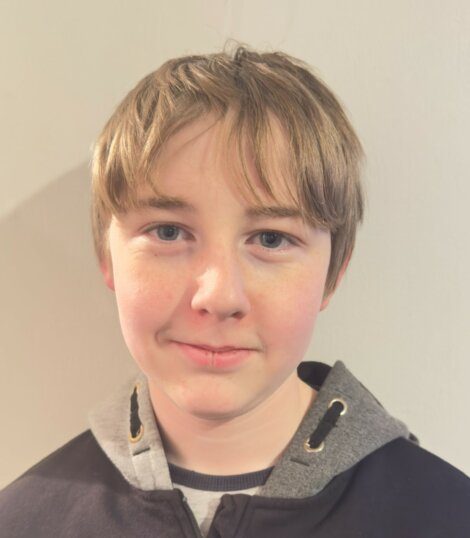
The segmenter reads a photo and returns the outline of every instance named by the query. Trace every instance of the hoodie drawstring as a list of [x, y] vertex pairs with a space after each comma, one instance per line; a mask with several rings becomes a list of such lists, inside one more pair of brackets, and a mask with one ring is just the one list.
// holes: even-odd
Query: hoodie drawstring
[[131, 396], [130, 421], [130, 427], [129, 440], [134, 443], [138, 442], [142, 438], [144, 429], [139, 417], [138, 410], [139, 409], [138, 402], [138, 397], [137, 390], [139, 385], [137, 383]]
[[324, 446], [324, 440], [329, 433], [336, 424], [340, 416], [344, 415], [347, 411], [347, 405], [345, 401], [339, 398], [335, 398], [330, 403], [326, 412], [323, 416], [316, 429], [306, 440], [304, 444], [304, 449], [308, 452], [319, 452], [323, 450]]

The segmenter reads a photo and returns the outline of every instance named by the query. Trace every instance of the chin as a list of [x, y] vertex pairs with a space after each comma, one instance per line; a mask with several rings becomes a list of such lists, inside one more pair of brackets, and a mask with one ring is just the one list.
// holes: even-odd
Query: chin
[[201, 420], [217, 422], [224, 422], [232, 419], [238, 416], [239, 414], [232, 411], [230, 412], [226, 412], [218, 411], [210, 409], [189, 409], [186, 411], [193, 416]]
[[246, 413], [246, 403], [239, 401], [234, 397], [230, 397], [226, 394], [222, 397], [218, 397], [207, 393], [201, 394], [187, 394], [174, 400], [177, 406], [183, 411], [202, 420], [217, 421], [223, 420], [223, 421], [231, 419]]

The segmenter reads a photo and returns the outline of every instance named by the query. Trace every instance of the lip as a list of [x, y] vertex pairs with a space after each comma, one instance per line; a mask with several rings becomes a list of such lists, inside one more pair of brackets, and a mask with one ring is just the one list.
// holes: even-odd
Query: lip
[[234, 346], [230, 346], [216, 347], [203, 344], [193, 343], [184, 343], [184, 344], [199, 348], [208, 350], [213, 352], [217, 352], [217, 353], [235, 350], [247, 349], [249, 348], [243, 348]]
[[250, 349], [230, 348], [220, 348], [216, 351], [209, 349], [193, 345], [174, 341], [175, 344], [186, 358], [190, 360], [194, 364], [219, 370], [228, 370], [236, 368], [246, 361], [254, 350]]

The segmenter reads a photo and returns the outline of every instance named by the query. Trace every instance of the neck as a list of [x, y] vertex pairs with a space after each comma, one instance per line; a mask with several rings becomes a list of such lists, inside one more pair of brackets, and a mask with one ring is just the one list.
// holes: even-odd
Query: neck
[[153, 384], [149, 383], [150, 396], [168, 461], [181, 467], [205, 474], [220, 475], [241, 474], [260, 470], [275, 465], [292, 438], [306, 413], [316, 397], [316, 391], [300, 380], [295, 371], [276, 391], [260, 404], [243, 415], [218, 421], [202, 419], [194, 416], [177, 407], [168, 397]]

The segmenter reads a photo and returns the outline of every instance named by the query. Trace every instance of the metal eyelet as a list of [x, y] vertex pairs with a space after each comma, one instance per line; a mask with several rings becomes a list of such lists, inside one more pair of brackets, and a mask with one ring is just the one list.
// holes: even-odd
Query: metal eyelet
[[321, 452], [324, 448], [325, 445], [323, 440], [318, 447], [311, 447], [309, 443], [309, 438], [307, 438], [304, 443], [304, 447], [305, 451], [310, 453], [315, 452], [313, 453]]
[[144, 430], [143, 425], [141, 424], [137, 433], [136, 436], [132, 436], [132, 433], [129, 433], [129, 439], [132, 443], [136, 443], [137, 442], [142, 438]]
[[334, 403], [337, 402], [341, 403], [343, 405], [343, 409], [340, 413], [340, 416], [342, 416], [345, 414], [346, 414], [348, 408], [347, 404], [344, 399], [338, 398], [333, 398], [335, 399], [331, 400], [328, 406], [328, 408], [331, 408]]

